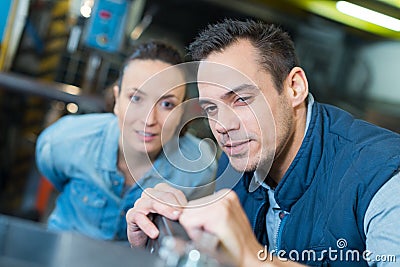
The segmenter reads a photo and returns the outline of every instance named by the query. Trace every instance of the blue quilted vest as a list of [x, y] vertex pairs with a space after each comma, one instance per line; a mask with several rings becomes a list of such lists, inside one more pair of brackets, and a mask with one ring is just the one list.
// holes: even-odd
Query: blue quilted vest
[[[275, 190], [275, 198], [280, 207], [289, 213], [281, 220], [278, 232], [277, 246], [274, 250], [279, 252], [281, 257], [290, 258], [311, 266], [368, 266], [363, 257], [363, 253], [366, 249], [365, 245], [366, 237], [364, 233], [364, 215], [372, 198], [382, 185], [398, 172], [400, 164], [400, 135], [356, 119], [346, 112], [337, 108], [315, 102], [313, 108], [309, 127], [300, 149], [291, 165]], [[266, 189], [260, 187], [252, 193], [248, 193], [249, 183], [252, 177], [252, 173], [246, 173], [234, 188], [240, 199], [259, 242], [268, 245], [268, 240], [265, 225], [265, 218], [269, 203]]]

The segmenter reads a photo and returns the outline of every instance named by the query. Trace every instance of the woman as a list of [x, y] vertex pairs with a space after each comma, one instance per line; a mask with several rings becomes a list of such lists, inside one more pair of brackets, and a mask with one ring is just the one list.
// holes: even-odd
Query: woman
[[[37, 165], [40, 171], [55, 187], [60, 193], [57, 199], [56, 206], [49, 218], [47, 226], [51, 229], [65, 231], [75, 231], [97, 239], [114, 240], [127, 240], [125, 213], [140, 196], [144, 189], [166, 181], [184, 191], [190, 199], [210, 194], [214, 191], [213, 185], [216, 169], [213, 150], [195, 137], [181, 131], [180, 123], [184, 110], [182, 106], [186, 95], [184, 71], [175, 66], [183, 61], [175, 48], [160, 42], [152, 41], [136, 47], [133, 53], [123, 66], [118, 84], [113, 88], [115, 99], [114, 114], [109, 113], [65, 116], [43, 131], [37, 140], [36, 153]], [[200, 164], [198, 168], [187, 170], [176, 165], [176, 160], [184, 162], [189, 159]], [[174, 159], [175, 163], [169, 160]]]

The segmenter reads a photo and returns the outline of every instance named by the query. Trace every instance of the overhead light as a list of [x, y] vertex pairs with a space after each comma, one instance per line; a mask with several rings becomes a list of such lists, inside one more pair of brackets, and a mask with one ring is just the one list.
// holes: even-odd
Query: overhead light
[[92, 0], [85, 0], [83, 4], [80, 9], [80, 12], [83, 17], [88, 18], [91, 16], [92, 8], [94, 4], [94, 1]]
[[400, 31], [400, 20], [378, 12], [369, 9], [350, 3], [346, 1], [338, 1], [336, 4], [336, 9], [343, 13], [374, 24], [390, 29], [394, 31]]
[[82, 16], [86, 18], [89, 18], [91, 14], [92, 9], [91, 8], [91, 7], [87, 5], [83, 5], [82, 7], [81, 5], [80, 11]]
[[145, 15], [141, 22], [133, 29], [130, 35], [130, 38], [135, 41], [139, 39], [139, 38], [142, 34], [148, 27], [151, 24], [153, 17], [152, 15]]
[[68, 111], [68, 112], [73, 113], [77, 113], [79, 109], [78, 105], [74, 103], [68, 103], [66, 107]]

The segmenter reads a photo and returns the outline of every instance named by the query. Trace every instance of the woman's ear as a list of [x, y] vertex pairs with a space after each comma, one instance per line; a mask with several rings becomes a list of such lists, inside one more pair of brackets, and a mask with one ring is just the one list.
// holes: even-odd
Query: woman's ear
[[114, 102], [114, 106], [113, 110], [115, 115], [118, 115], [119, 99], [120, 90], [118, 85], [114, 85], [113, 88]]
[[285, 83], [288, 89], [289, 97], [291, 101], [292, 105], [292, 107], [296, 107], [303, 103], [307, 97], [309, 92], [308, 91], [308, 82], [306, 76], [306, 75], [303, 69], [299, 67], [294, 67], [290, 72], [286, 79]]

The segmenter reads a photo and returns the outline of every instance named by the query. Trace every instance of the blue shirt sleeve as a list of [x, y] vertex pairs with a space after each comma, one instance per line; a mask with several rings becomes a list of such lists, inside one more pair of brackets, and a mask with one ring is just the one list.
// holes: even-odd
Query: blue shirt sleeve
[[53, 185], [59, 192], [63, 191], [63, 186], [67, 181], [67, 177], [64, 176], [56, 166], [57, 157], [57, 153], [53, 153], [54, 147], [54, 128], [57, 128], [58, 122], [43, 131], [39, 136], [36, 143], [36, 150], [35, 152], [36, 164], [40, 173], [53, 184]]
[[399, 229], [400, 213], [400, 174], [398, 171], [389, 181], [384, 184], [374, 196], [370, 203], [365, 215], [364, 222], [364, 231], [366, 235], [366, 248], [368, 252], [368, 257], [367, 261], [369, 266], [398, 266], [400, 259], [400, 233]]

